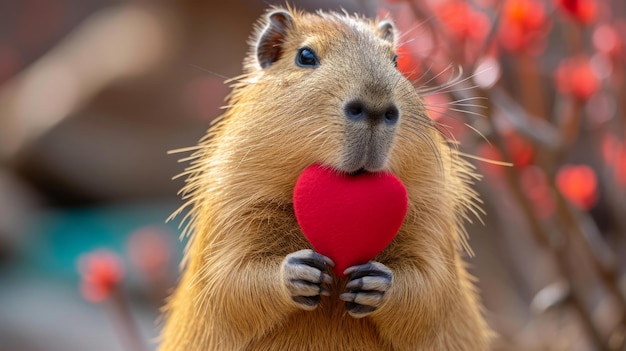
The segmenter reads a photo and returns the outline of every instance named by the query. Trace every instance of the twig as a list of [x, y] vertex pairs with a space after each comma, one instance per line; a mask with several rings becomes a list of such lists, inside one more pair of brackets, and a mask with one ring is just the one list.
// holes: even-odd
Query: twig
[[[531, 232], [537, 242], [551, 253], [554, 258], [559, 271], [569, 282], [573, 281], [575, 275], [567, 261], [565, 253], [568, 244], [568, 240], [563, 240], [562, 243], [555, 244], [556, 240], [551, 240], [551, 236], [545, 230], [535, 215], [531, 204], [524, 194], [519, 177], [513, 168], [505, 168], [505, 177], [506, 181], [531, 228]], [[593, 341], [599, 350], [609, 350], [604, 339], [597, 329], [589, 312], [582, 296], [572, 284], [570, 303], [575, 309]], [[495, 131], [492, 136], [492, 140], [495, 146], [501, 153], [506, 161], [510, 161], [511, 157], [500, 135]], [[492, 128], [497, 131], [494, 120], [489, 112], [485, 113]], [[488, 112], [492, 109], [488, 107]]]
[[127, 351], [148, 351], [142, 339], [141, 335], [133, 317], [128, 301], [124, 294], [119, 289], [115, 289], [109, 298], [106, 302], [105, 309], [107, 312], [119, 338], [120, 342]]
[[521, 136], [525, 138], [542, 149], [549, 151], [557, 150], [562, 144], [562, 140], [560, 134], [556, 128], [543, 119], [532, 115], [526, 111], [501, 88], [495, 86], [490, 90], [488, 94], [494, 106], [504, 112], [503, 117], [507, 119]]

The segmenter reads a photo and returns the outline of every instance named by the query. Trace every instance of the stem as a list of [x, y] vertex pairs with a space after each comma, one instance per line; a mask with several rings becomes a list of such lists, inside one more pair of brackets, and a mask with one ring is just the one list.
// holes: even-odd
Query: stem
[[[582, 214], [574, 211], [560, 192], [556, 190], [556, 186], [553, 176], [549, 176], [548, 181], [550, 186], [553, 190], [553, 194], [556, 201], [558, 215], [568, 229], [568, 233], [572, 233], [581, 242], [586, 254], [591, 258], [592, 265], [597, 274], [611, 295], [613, 295], [620, 307], [621, 311], [619, 325], [626, 326], [626, 299], [619, 286], [619, 279], [616, 267], [616, 259], [613, 252], [599, 235], [599, 231], [592, 220], [588, 218], [582, 218]], [[583, 221], [591, 230], [584, 231], [583, 227]]]
[[[505, 167], [505, 178], [508, 186], [511, 190], [527, 221], [530, 226], [532, 235], [538, 243], [552, 254], [558, 269], [565, 278], [570, 282], [574, 281], [575, 274], [568, 263], [565, 253], [569, 242], [565, 239], [563, 245], [556, 245], [554, 240], [550, 240], [550, 235], [545, 230], [534, 213], [531, 203], [524, 194], [518, 174], [512, 167]], [[571, 293], [570, 304], [577, 312], [582, 322], [593, 342], [599, 350], [609, 350], [604, 339], [600, 334], [594, 323], [583, 297], [573, 284], [570, 284], [571, 288]], [[501, 153], [506, 161], [511, 162], [511, 157], [506, 148], [501, 136], [497, 133], [497, 129], [492, 113], [492, 108], [490, 100], [487, 100], [487, 110], [485, 114], [490, 125], [493, 131], [492, 140], [494, 145]], [[486, 96], [485, 92], [481, 93]]]
[[128, 351], [147, 351], [147, 350], [133, 316], [127, 299], [120, 289], [113, 289], [111, 297], [106, 302], [105, 308], [118, 335], [121, 345]]
[[524, 110], [533, 115], [538, 116], [545, 120], [546, 112], [544, 98], [545, 94], [541, 80], [536, 64], [535, 59], [529, 55], [525, 54], [520, 56], [516, 61], [517, 65], [518, 79], [520, 86], [519, 92]]

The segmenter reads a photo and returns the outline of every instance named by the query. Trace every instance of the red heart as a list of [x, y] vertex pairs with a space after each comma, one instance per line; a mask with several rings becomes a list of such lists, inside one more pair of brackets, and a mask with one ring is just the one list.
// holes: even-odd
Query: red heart
[[297, 181], [293, 196], [295, 215], [304, 235], [317, 252], [330, 258], [335, 262], [334, 270], [341, 278], [345, 269], [354, 265], [363, 264], [372, 259], [386, 247], [396, 235], [403, 221], [407, 211], [408, 201], [406, 189], [399, 179], [390, 173], [364, 173], [354, 176], [338, 172], [320, 165], [312, 165], [305, 169]]

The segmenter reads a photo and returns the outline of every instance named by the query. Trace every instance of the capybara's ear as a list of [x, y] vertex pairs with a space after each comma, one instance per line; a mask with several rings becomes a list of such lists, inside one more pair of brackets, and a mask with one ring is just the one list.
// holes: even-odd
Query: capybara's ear
[[379, 35], [381, 38], [390, 42], [395, 45], [395, 28], [394, 23], [388, 20], [384, 20], [379, 22], [377, 27]]
[[288, 30], [292, 25], [293, 22], [291, 14], [285, 10], [280, 9], [272, 11], [267, 14], [267, 23], [266, 25], [259, 34], [257, 43], [256, 44], [256, 56], [258, 64], [261, 68], [266, 68], [270, 66], [281, 57], [283, 50], [283, 44], [287, 35]]

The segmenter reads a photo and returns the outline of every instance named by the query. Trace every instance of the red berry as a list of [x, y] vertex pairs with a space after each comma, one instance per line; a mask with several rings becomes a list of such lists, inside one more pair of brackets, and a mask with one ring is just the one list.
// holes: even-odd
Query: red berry
[[84, 298], [91, 302], [101, 302], [109, 298], [115, 289], [117, 288], [124, 277], [124, 269], [122, 261], [118, 255], [108, 250], [98, 250], [83, 255], [79, 259], [78, 267], [81, 278], [81, 292]]
[[583, 210], [587, 210], [594, 206], [597, 201], [598, 195], [596, 174], [593, 169], [586, 165], [565, 165], [558, 171], [556, 179], [557, 185], [562, 194], [574, 205]]

